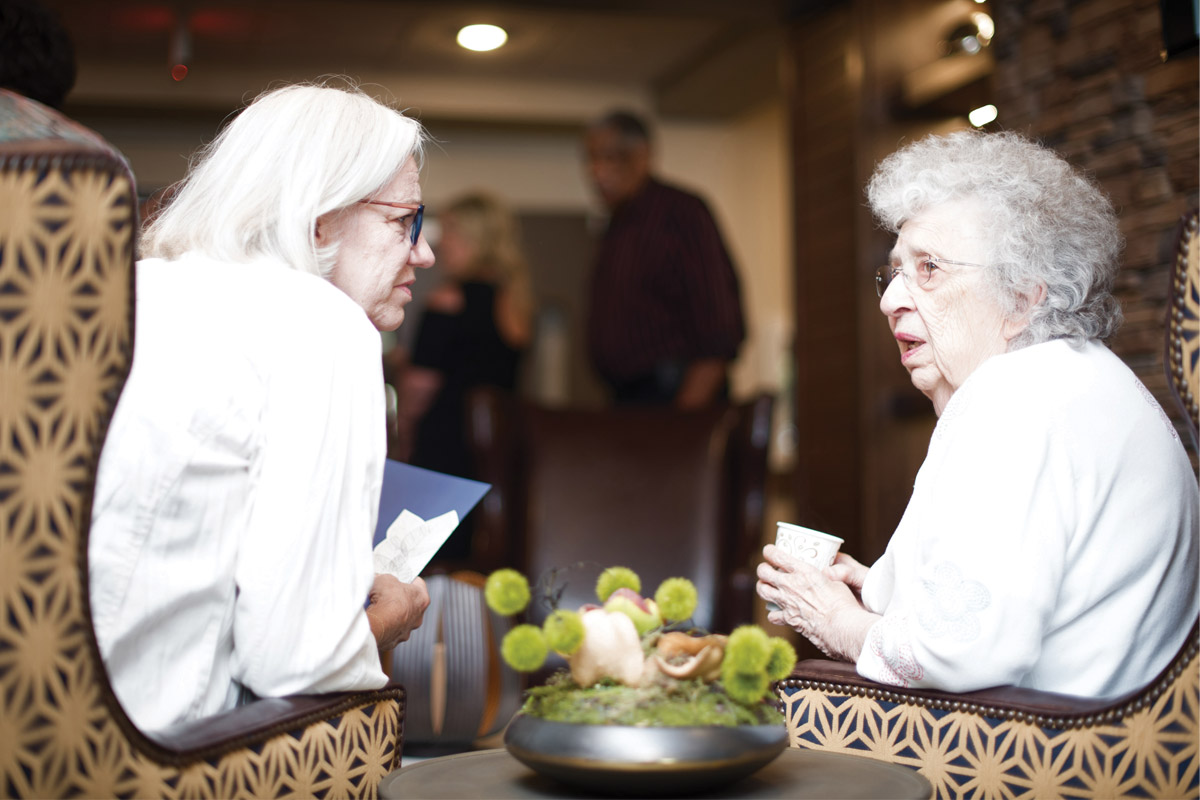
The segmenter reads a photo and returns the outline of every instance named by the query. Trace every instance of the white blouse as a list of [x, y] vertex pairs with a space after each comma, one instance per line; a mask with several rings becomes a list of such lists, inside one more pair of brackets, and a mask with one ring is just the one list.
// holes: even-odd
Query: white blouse
[[867, 608], [884, 616], [870, 630], [856, 667], [863, 676], [894, 685], [965, 691], [1006, 684], [1092, 697], [1114, 696], [1148, 684], [1177, 651], [1197, 615], [1198, 486], [1176, 431], [1159, 405], [1124, 363], [1098, 342], [1076, 347], [1061, 339], [993, 357], [979, 367], [951, 398], [938, 422], [907, 509], [885, 553], [869, 572], [861, 595]]
[[260, 696], [377, 688], [386, 682], [363, 606], [373, 580], [371, 552], [385, 456], [384, 404], [379, 335], [359, 306], [326, 280], [271, 261], [229, 265], [192, 253], [175, 261], [143, 260], [137, 266], [136, 328], [133, 367], [118, 404], [100, 460], [89, 548], [90, 597], [95, 631], [116, 695], [136, 725], [146, 731], [205, 716], [236, 705], [242, 686]]

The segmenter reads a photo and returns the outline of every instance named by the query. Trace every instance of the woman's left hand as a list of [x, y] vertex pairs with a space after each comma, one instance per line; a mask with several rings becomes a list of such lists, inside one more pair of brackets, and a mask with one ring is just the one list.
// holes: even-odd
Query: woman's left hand
[[762, 552], [766, 561], [757, 567], [757, 593], [763, 600], [776, 604], [780, 610], [769, 612], [767, 619], [773, 624], [790, 626], [810, 640], [828, 657], [852, 662], [857, 660], [870, 627], [881, 617], [865, 609], [845, 582], [828, 577], [825, 572], [769, 543]]

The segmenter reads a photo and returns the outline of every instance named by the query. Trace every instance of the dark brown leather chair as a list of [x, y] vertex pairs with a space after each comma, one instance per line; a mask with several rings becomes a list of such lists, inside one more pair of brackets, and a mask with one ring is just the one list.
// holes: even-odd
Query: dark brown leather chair
[[[1200, 741], [1200, 621], [1196, 622], [1170, 665], [1146, 688], [1116, 699], [1094, 700], [1010, 687], [960, 694], [885, 686], [859, 677], [853, 664], [809, 659], [798, 664], [792, 676], [778, 685], [793, 746], [857, 755], [904, 765], [920, 771], [933, 785], [937, 797], [1051, 798], [1196, 797], [1200, 791], [1197, 751]], [[1200, 344], [1200, 244], [1197, 239], [1197, 215], [1193, 210], [1180, 224], [1171, 278], [1167, 341], [1166, 371], [1195, 443], [1198, 348]]]
[[563, 591], [558, 603], [569, 609], [595, 600], [595, 580], [603, 567], [625, 565], [639, 573], [648, 597], [666, 577], [683, 576], [695, 582], [701, 598], [692, 622], [705, 629], [724, 630], [751, 620], [754, 591], [753, 557], [760, 545], [763, 528], [763, 502], [773, 399], [766, 394], [746, 403], [690, 412], [661, 409], [578, 410], [545, 408], [489, 390], [479, 390], [469, 400], [468, 435], [477, 459], [479, 478], [494, 485], [476, 512], [475, 555], [480, 567], [515, 566], [533, 581], [554, 579]]
[[114, 696], [97, 648], [88, 607], [87, 538], [98, 457], [108, 424], [130, 367], [133, 347], [134, 260], [137, 205], [132, 175], [112, 151], [53, 133], [30, 139], [37, 126], [22, 118], [11, 119], [0, 106], [0, 166], [0, 797], [176, 797], [373, 796], [381, 779], [400, 762], [405, 691], [396, 684], [379, 691], [265, 700], [149, 737], [134, 727]]

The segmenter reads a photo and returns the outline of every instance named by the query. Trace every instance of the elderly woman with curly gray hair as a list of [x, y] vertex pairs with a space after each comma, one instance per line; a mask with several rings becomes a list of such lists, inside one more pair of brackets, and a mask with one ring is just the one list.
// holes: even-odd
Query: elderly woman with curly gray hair
[[1176, 431], [1147, 389], [1103, 343], [1121, 324], [1120, 307], [1111, 292], [1123, 243], [1112, 205], [1094, 184], [1055, 153], [1016, 134], [965, 132], [924, 138], [883, 160], [867, 190], [874, 214], [897, 235], [888, 263], [874, 275], [881, 306], [913, 384], [932, 401], [938, 421], [903, 517], [883, 556], [869, 569], [844, 553], [830, 566], [820, 570], [768, 544], [758, 571], [758, 594], [779, 606], [767, 619], [793, 627], [831, 657], [853, 661], [862, 676], [891, 685], [967, 691], [998, 685], [1014, 685], [1083, 696], [1108, 697], [1136, 689], [1152, 680], [1177, 650], [1197, 615], [1197, 482]]

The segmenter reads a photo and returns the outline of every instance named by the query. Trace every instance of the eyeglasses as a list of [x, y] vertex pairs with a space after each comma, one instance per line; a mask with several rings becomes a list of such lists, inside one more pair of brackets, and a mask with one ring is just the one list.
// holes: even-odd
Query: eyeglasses
[[418, 240], [422, 228], [423, 218], [424, 204], [401, 203], [397, 202], [364, 200], [359, 200], [358, 203], [370, 204], [403, 209], [415, 210], [416, 214], [412, 218], [410, 233], [410, 243], [415, 246]]
[[901, 275], [907, 284], [911, 286], [915, 276], [915, 284], [925, 290], [931, 280], [934, 273], [944, 264], [972, 267], [983, 267], [984, 265], [967, 262], [962, 262], [930, 256], [924, 256], [917, 260], [915, 267], [910, 271], [901, 266], [884, 265], [875, 271], [875, 287], [878, 295], [881, 299], [888, 287], [897, 274]]

